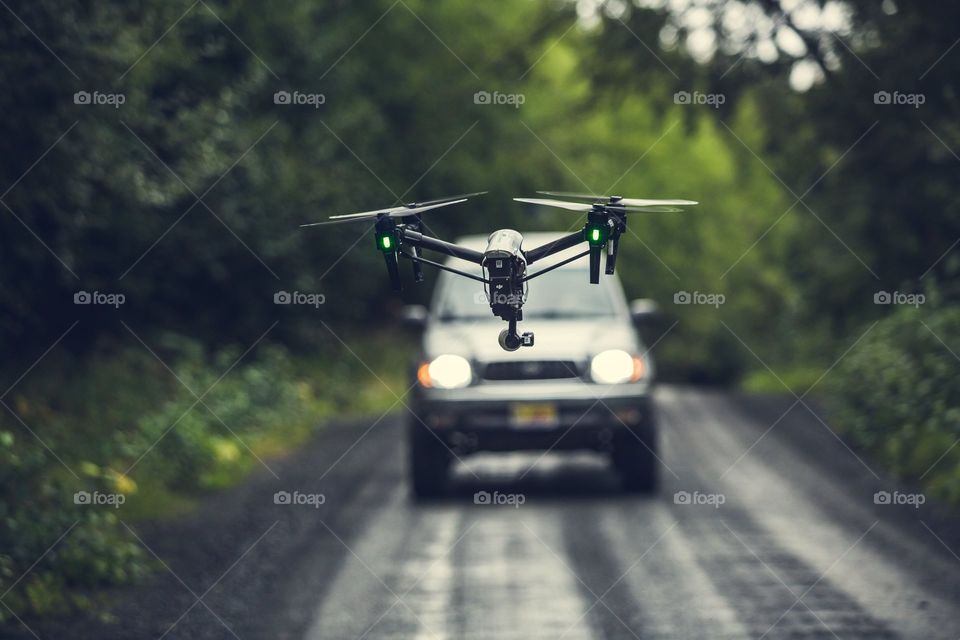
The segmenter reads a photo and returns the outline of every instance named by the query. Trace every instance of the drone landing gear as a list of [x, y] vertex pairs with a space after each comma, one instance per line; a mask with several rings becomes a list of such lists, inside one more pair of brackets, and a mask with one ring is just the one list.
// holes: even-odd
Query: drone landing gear
[[396, 252], [384, 252], [384, 256], [387, 269], [393, 290], [399, 292], [403, 289], [399, 270], [398, 255]]
[[589, 280], [591, 284], [599, 284], [600, 266], [601, 246], [590, 246], [589, 251]]
[[515, 351], [522, 346], [531, 348], [534, 344], [534, 334], [531, 332], [526, 332], [522, 334], [518, 334], [517, 329], [517, 321], [514, 319], [509, 321], [509, 327], [501, 331], [498, 338], [499, 344], [505, 351]]

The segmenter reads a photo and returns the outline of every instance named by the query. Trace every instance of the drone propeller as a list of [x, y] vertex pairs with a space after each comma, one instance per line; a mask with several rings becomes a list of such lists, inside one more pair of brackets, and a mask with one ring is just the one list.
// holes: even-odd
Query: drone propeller
[[478, 192], [475, 192], [450, 196], [442, 198], [421, 202], [412, 203], [412, 205], [417, 207], [456, 200], [466, 199], [486, 194], [489, 191], [482, 191]]
[[318, 226], [368, 220], [384, 216], [395, 218], [402, 218], [419, 214], [425, 211], [464, 202], [470, 197], [483, 194], [487, 192], [477, 192], [418, 203], [411, 203], [395, 207], [366, 211], [357, 213], [331, 216], [328, 221], [311, 223], [300, 225], [302, 227]]
[[515, 201], [558, 208], [587, 214], [587, 223], [582, 231], [589, 248], [589, 279], [592, 284], [599, 283], [600, 262], [601, 252], [606, 251], [605, 274], [614, 274], [620, 237], [626, 229], [626, 213], [665, 213], [683, 211], [678, 205], [693, 205], [698, 203], [687, 200], [670, 200], [630, 199], [617, 196], [598, 196], [539, 191], [545, 195], [591, 200], [594, 202], [572, 202], [564, 200], [533, 198], [514, 198]]
[[574, 211], [584, 212], [589, 211], [593, 208], [592, 205], [584, 203], [575, 203], [544, 199], [528, 198], [514, 198], [515, 201], [533, 204], [556, 207]]
[[[515, 201], [559, 208], [580, 212], [588, 212], [594, 209], [594, 204], [561, 201], [548, 199], [526, 198], [514, 198]], [[612, 202], [605, 206], [616, 206], [628, 212], [649, 213], [666, 213], [683, 211], [682, 209], [672, 206], [665, 206], [662, 204], [653, 204], [624, 206], [621, 202]], [[690, 201], [646, 201], [652, 203], [675, 203], [682, 202], [687, 203]]]
[[595, 201], [606, 200], [605, 204], [635, 206], [658, 206], [697, 205], [696, 201], [677, 199], [647, 199], [625, 198], [618, 196], [609, 196], [547, 191], [536, 192], [545, 195], [567, 198], [591, 200]]

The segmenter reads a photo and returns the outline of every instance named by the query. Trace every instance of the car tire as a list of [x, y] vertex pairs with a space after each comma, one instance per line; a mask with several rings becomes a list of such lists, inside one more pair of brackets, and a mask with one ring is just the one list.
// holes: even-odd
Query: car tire
[[624, 490], [631, 493], [651, 494], [657, 491], [659, 480], [661, 463], [657, 454], [656, 436], [652, 433], [644, 434], [634, 431], [634, 433], [626, 433], [616, 440], [612, 456], [614, 465], [620, 476]]
[[415, 498], [426, 499], [438, 497], [443, 493], [450, 465], [450, 453], [448, 449], [435, 434], [431, 433], [423, 424], [416, 421], [408, 428], [409, 450], [409, 470], [412, 494]]

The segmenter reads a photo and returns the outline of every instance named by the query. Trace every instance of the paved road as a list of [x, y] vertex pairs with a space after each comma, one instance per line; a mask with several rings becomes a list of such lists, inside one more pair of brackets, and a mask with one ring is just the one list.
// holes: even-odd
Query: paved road
[[[476, 457], [457, 467], [449, 499], [422, 506], [408, 501], [400, 417], [335, 427], [291, 459], [274, 463], [279, 482], [265, 473], [239, 489], [213, 499], [191, 520], [141, 530], [144, 541], [171, 569], [119, 601], [109, 637], [227, 638], [501, 638], [960, 638], [960, 529], [957, 518], [928, 502], [919, 508], [874, 504], [876, 490], [905, 492], [851, 452], [809, 411], [788, 401], [665, 387], [658, 390], [666, 470], [661, 495], [648, 498], [623, 495], [603, 459], [592, 455]], [[273, 505], [273, 492], [324, 493], [323, 505]], [[522, 505], [474, 505], [477, 491], [522, 496]], [[74, 625], [71, 637], [104, 637], [103, 626]], [[41, 627], [41, 637], [55, 637], [56, 629]]]

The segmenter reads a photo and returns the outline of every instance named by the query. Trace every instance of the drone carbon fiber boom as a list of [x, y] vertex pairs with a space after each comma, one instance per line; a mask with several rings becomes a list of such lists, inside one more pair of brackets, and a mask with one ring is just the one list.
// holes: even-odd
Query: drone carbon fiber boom
[[[328, 221], [306, 224], [301, 227], [374, 221], [376, 248], [382, 253], [393, 288], [398, 291], [402, 290], [399, 266], [400, 257], [411, 261], [415, 283], [423, 280], [422, 264], [427, 264], [483, 283], [492, 313], [509, 324], [499, 335], [499, 346], [512, 352], [523, 346], [534, 346], [533, 332], [517, 333], [517, 323], [522, 320], [522, 307], [526, 299], [525, 283], [536, 277], [589, 254], [589, 282], [599, 284], [601, 252], [606, 254], [605, 274], [614, 274], [621, 234], [627, 229], [627, 218], [630, 213], [679, 212], [682, 206], [697, 205], [695, 201], [681, 200], [640, 199], [559, 192], [537, 192], [552, 198], [514, 198], [515, 201], [557, 208], [587, 214], [587, 220], [583, 228], [546, 244], [526, 250], [522, 248], [522, 235], [513, 229], [501, 229], [490, 234], [486, 250], [481, 252], [425, 235], [422, 231], [421, 213], [457, 204], [487, 192], [477, 192], [434, 200], [344, 215], [331, 216]], [[482, 277], [423, 257], [424, 249], [481, 265]], [[537, 261], [575, 246], [586, 241], [585, 251], [531, 274], [527, 274], [527, 267]]]

